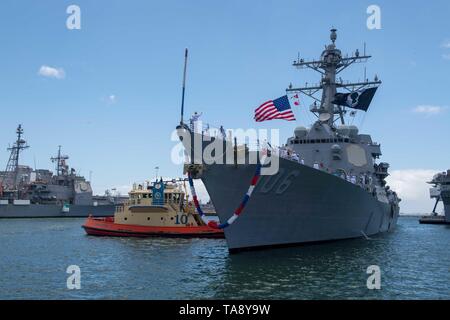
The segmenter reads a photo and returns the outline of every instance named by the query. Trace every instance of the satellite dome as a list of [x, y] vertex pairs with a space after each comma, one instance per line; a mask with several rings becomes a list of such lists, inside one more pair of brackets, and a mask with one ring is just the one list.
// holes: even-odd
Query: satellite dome
[[338, 127], [338, 133], [341, 135], [351, 137], [355, 137], [357, 136], [359, 131], [357, 127], [353, 125], [348, 126], [344, 125]]
[[335, 153], [339, 153], [341, 152], [341, 148], [338, 144], [334, 144], [331, 148], [332, 152]]
[[294, 132], [296, 138], [303, 138], [307, 135], [308, 131], [307, 128], [300, 126], [296, 128]]

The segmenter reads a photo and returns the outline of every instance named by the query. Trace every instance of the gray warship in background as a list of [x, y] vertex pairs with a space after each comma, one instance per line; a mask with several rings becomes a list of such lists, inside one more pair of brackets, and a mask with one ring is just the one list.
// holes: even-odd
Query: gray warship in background
[[[425, 216], [420, 219], [420, 224], [450, 224], [450, 170], [447, 170], [447, 172], [438, 173], [433, 177], [432, 181], [427, 183], [434, 185], [430, 190], [430, 197], [436, 200], [431, 216]], [[436, 211], [438, 203], [442, 201], [444, 208], [444, 216], [439, 215]]]
[[24, 218], [85, 217], [89, 215], [98, 216], [110, 216], [114, 214], [116, 204], [125, 201], [123, 197], [113, 195], [107, 191], [104, 196], [94, 196], [90, 182], [76, 173], [75, 169], [71, 168], [67, 165], [68, 156], [62, 155], [60, 146], [57, 156], [50, 159], [56, 164], [56, 174], [48, 170], [42, 169], [35, 169], [19, 164], [19, 159], [21, 152], [29, 147], [23, 137], [23, 129], [20, 124], [17, 129], [17, 141], [7, 150], [11, 151], [7, 166], [5, 171], [0, 171], [0, 218]]
[[[395, 228], [399, 214], [399, 197], [386, 185], [389, 163], [377, 162], [381, 154], [380, 145], [374, 142], [369, 134], [359, 134], [357, 126], [347, 126], [345, 120], [348, 111], [355, 112], [359, 109], [366, 111], [368, 106], [361, 108], [358, 102], [365, 92], [374, 92], [381, 83], [376, 76], [374, 82], [367, 79], [360, 83], [346, 83], [336, 80], [337, 75], [352, 64], [367, 61], [370, 57], [357, 51], [350, 57], [344, 57], [335, 44], [337, 37], [336, 29], [331, 29], [331, 43], [327, 45], [319, 60], [309, 62], [299, 59], [292, 64], [298, 68], [315, 70], [322, 75], [320, 85], [294, 89], [291, 84], [286, 93], [293, 94], [303, 93], [316, 101], [309, 109], [318, 119], [310, 128], [296, 127], [294, 134], [281, 149], [271, 149], [272, 156], [279, 157], [279, 171], [274, 175], [261, 177], [242, 215], [229, 227], [224, 230], [230, 252], [266, 247], [286, 246], [371, 236], [383, 232], [388, 232]], [[246, 193], [257, 165], [248, 162], [254, 152], [247, 146], [239, 146], [224, 134], [207, 139], [183, 122], [184, 103], [182, 103], [182, 119], [177, 131], [188, 155], [188, 161], [184, 169], [204, 183], [221, 223], [228, 220]], [[210, 164], [199, 151], [217, 142], [222, 143], [226, 154], [231, 148], [234, 155], [234, 164]], [[346, 105], [336, 104], [336, 98], [348, 100]], [[223, 155], [215, 155], [216, 160]], [[337, 88], [344, 92], [338, 93]]]

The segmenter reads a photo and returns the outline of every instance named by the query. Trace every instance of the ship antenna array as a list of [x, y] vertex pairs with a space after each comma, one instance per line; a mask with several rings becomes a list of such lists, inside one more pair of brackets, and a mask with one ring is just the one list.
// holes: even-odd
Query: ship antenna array
[[58, 176], [63, 175], [66, 167], [65, 160], [67, 160], [70, 158], [66, 155], [62, 155], [61, 152], [61, 145], [59, 145], [58, 148], [58, 153], [56, 157], [52, 157], [51, 160], [54, 164], [56, 161], [56, 168], [57, 174]]
[[[374, 81], [370, 81], [366, 78], [361, 82], [355, 82], [353, 83], [341, 81], [336, 81], [336, 76], [355, 63], [365, 63], [371, 56], [366, 54], [366, 46], [364, 43], [364, 52], [361, 56], [359, 50], [356, 50], [351, 57], [343, 57], [340, 51], [336, 48], [335, 43], [337, 39], [337, 30], [332, 28], [330, 38], [332, 43], [325, 47], [320, 60], [305, 61], [303, 58], [293, 62], [293, 66], [299, 69], [311, 69], [321, 74], [321, 80], [320, 84], [294, 88], [291, 84], [286, 91], [288, 93], [302, 93], [311, 98], [316, 102], [311, 107], [311, 112], [318, 117], [322, 114], [330, 114], [329, 122], [334, 123], [333, 115], [338, 114], [342, 124], [345, 124], [343, 116], [345, 112], [341, 106], [334, 106], [333, 101], [338, 88], [351, 92], [358, 91], [368, 87], [377, 86], [382, 83], [376, 75]], [[317, 93], [322, 91], [322, 98], [317, 97]]]
[[153, 169], [155, 169], [155, 179], [157, 182], [159, 170], [159, 166], [157, 166]]
[[10, 155], [2, 181], [2, 184], [4, 179], [12, 178], [13, 186], [15, 190], [18, 184], [19, 166], [19, 162], [20, 152], [24, 150], [29, 148], [26, 142], [22, 137], [24, 131], [20, 123], [16, 131], [17, 139], [13, 145], [6, 150], [10, 151]]

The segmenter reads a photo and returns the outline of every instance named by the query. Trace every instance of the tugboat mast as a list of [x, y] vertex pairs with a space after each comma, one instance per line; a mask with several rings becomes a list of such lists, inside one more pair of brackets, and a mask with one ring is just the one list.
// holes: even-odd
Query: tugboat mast
[[[317, 61], [305, 61], [299, 58], [297, 61], [294, 61], [293, 66], [299, 69], [305, 69], [309, 68], [318, 72], [322, 75], [321, 83], [316, 85], [294, 88], [290, 85], [286, 92], [289, 93], [302, 93], [316, 100], [309, 110], [318, 117], [319, 121], [328, 123], [330, 126], [334, 126], [335, 118], [333, 116], [337, 114], [342, 124], [345, 124], [344, 117], [346, 111], [340, 106], [334, 105], [333, 102], [338, 88], [343, 88], [349, 92], [358, 91], [368, 87], [380, 85], [381, 83], [376, 75], [374, 81], [369, 81], [365, 78], [363, 82], [351, 83], [345, 83], [342, 81], [336, 82], [336, 76], [348, 67], [354, 63], [366, 62], [371, 56], [366, 55], [360, 56], [359, 49], [350, 57], [342, 57], [341, 51], [337, 49], [335, 43], [337, 39], [337, 30], [333, 28], [330, 35], [331, 44], [327, 45], [321, 56], [321, 59]], [[315, 95], [322, 89], [322, 95], [320, 99]]]

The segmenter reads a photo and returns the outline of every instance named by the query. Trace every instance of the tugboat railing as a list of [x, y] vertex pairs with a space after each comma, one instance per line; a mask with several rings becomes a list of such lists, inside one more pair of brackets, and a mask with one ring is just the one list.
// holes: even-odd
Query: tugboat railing
[[[139, 199], [128, 200], [123, 204], [126, 205], [151, 205], [152, 203], [152, 198], [143, 198]], [[173, 204], [178, 205], [184, 201], [180, 201], [180, 199], [166, 199], [163, 201], [161, 201], [157, 204], [160, 205], [168, 205]]]

